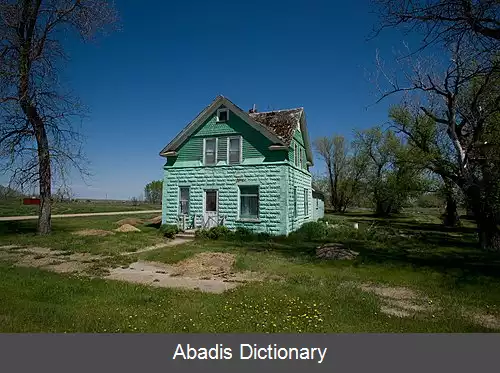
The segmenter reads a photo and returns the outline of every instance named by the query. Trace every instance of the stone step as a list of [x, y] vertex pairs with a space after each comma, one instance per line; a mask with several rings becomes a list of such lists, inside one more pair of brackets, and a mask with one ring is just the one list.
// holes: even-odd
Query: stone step
[[180, 238], [193, 239], [195, 238], [195, 233], [193, 232], [181, 232], [176, 235], [176, 238]]

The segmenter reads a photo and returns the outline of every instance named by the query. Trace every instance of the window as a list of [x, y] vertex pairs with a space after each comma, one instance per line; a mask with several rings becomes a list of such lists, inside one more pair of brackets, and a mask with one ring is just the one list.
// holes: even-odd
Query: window
[[259, 190], [258, 186], [239, 186], [240, 194], [240, 219], [259, 219]]
[[188, 187], [180, 187], [179, 190], [179, 213], [183, 215], [188, 215], [189, 213], [189, 198], [190, 188]]
[[303, 150], [304, 149], [300, 148], [300, 167], [303, 168]]
[[229, 110], [227, 109], [221, 109], [217, 110], [217, 122], [225, 122], [228, 120], [229, 116]]
[[320, 209], [319, 208], [319, 199], [316, 199], [316, 210]]
[[204, 144], [204, 164], [207, 165], [214, 165], [216, 164], [217, 140], [216, 138], [206, 138]]
[[228, 138], [228, 163], [231, 164], [237, 164], [241, 162], [241, 155], [242, 145], [241, 138], [239, 137], [235, 137], [231, 138], [232, 137]]
[[308, 190], [306, 189], [304, 189], [304, 215], [307, 216], [309, 215], [309, 207]]
[[217, 190], [206, 190], [205, 193], [205, 212], [217, 212]]

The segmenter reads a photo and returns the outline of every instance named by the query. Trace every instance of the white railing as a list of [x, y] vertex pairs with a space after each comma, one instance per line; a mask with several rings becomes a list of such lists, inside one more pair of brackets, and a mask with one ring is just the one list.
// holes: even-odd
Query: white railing
[[221, 226], [225, 225], [226, 220], [226, 216], [215, 216], [217, 217], [210, 216], [205, 219], [202, 215], [198, 215], [194, 214], [195, 215], [179, 215], [177, 221], [178, 228], [184, 231], [191, 229], [198, 229], [202, 228], [204, 229], [208, 228], [212, 226]]

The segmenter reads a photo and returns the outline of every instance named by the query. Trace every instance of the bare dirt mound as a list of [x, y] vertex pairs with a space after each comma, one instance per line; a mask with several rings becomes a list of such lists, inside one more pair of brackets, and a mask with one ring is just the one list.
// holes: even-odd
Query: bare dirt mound
[[494, 330], [500, 330], [500, 317], [495, 315], [489, 314], [479, 313], [475, 312], [477, 313], [469, 313], [464, 316], [471, 318], [476, 324], [477, 324], [486, 328]]
[[86, 236], [106, 236], [115, 234], [111, 231], [102, 230], [98, 229], [84, 229], [86, 230], [81, 230], [73, 232], [72, 233], [73, 235]]
[[381, 308], [381, 312], [391, 316], [402, 317], [409, 317], [414, 316], [420, 313], [427, 313], [432, 312], [438, 309], [430, 299], [416, 291], [405, 287], [394, 287], [382, 285], [364, 284], [360, 286], [362, 291], [371, 293], [377, 295], [382, 302]]
[[[240, 284], [252, 281], [262, 281], [266, 278], [263, 274], [249, 271], [239, 272], [235, 272], [232, 268], [235, 262], [235, 258], [234, 254], [211, 252], [207, 252], [198, 254], [181, 262], [171, 265], [160, 263], [140, 261], [131, 264], [127, 267], [122, 267], [111, 269], [108, 279], [112, 279], [160, 287], [167, 287], [197, 290], [208, 292], [219, 293], [234, 288]], [[275, 277], [268, 280], [281, 280]]]
[[233, 254], [212, 252], [204, 252], [206, 253], [201, 253], [180, 262], [174, 265], [175, 269], [173, 273], [174, 276], [220, 276], [232, 274], [232, 268], [236, 260], [235, 256]]
[[122, 225], [118, 228], [113, 231], [117, 232], [121, 232], [123, 233], [132, 232], [141, 232], [141, 230], [137, 228], [132, 225], [128, 224], [123, 224], [125, 225]]
[[332, 243], [334, 244], [329, 244], [321, 246], [316, 249], [316, 257], [320, 259], [335, 260], [354, 260], [359, 254], [358, 252], [348, 249], [344, 245], [337, 243]]
[[146, 222], [142, 219], [136, 218], [127, 218], [118, 221], [114, 224], [116, 224], [120, 226], [127, 225], [131, 225], [135, 227], [139, 225], [141, 225], [145, 223]]
[[160, 215], [145, 221], [146, 226], [147, 225], [157, 226], [161, 225], [162, 221], [162, 216]]

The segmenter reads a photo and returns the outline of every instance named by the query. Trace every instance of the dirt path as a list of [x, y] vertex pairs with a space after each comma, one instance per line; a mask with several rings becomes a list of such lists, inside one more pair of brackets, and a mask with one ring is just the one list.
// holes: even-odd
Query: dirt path
[[[139, 210], [137, 211], [132, 211], [110, 212], [88, 213], [65, 214], [53, 215], [52, 214], [52, 218], [64, 218], [83, 217], [102, 216], [125, 215], [146, 214], [161, 213], [161, 210]], [[0, 221], [9, 221], [30, 220], [34, 220], [38, 219], [38, 216], [9, 216], [5, 217], [0, 217]]]
[[120, 255], [124, 256], [128, 256], [132, 255], [139, 254], [167, 247], [177, 246], [182, 244], [187, 243], [192, 241], [192, 239], [176, 238], [172, 240], [165, 243], [161, 243], [150, 247], [143, 248], [133, 252], [129, 252], [121, 253]]

